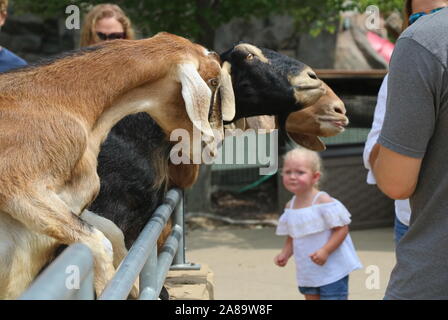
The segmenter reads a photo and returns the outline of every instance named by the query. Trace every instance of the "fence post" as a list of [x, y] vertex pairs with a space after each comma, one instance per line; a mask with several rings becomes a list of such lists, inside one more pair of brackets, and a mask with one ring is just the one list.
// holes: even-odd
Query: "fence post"
[[149, 256], [140, 274], [140, 278], [139, 287], [140, 293], [147, 287], [153, 288], [157, 288], [157, 266], [158, 260], [157, 243], [156, 243]]
[[152, 217], [140, 234], [132, 246], [113, 278], [108, 284], [99, 298], [101, 300], [115, 300], [126, 299], [130, 291], [135, 280], [139, 275], [143, 267], [147, 262], [152, 250], [156, 244], [158, 238], [167, 221], [170, 217], [177, 204], [181, 199], [181, 191], [178, 189], [170, 189], [167, 193], [163, 204], [156, 209]]
[[156, 286], [143, 288], [140, 294], [139, 300], [153, 300], [157, 299], [159, 291], [160, 292], [171, 264], [172, 264], [175, 253], [178, 249], [179, 244], [179, 240], [182, 236], [183, 230], [179, 225], [175, 225], [170, 235], [167, 239], [158, 257], [156, 274], [153, 276], [156, 280]]
[[184, 217], [185, 207], [184, 205], [185, 193], [182, 191], [180, 200], [175, 208], [174, 213], [174, 220], [173, 224], [182, 227], [182, 233], [179, 242], [178, 248], [173, 261], [173, 264], [170, 269], [173, 270], [200, 270], [201, 266], [198, 264], [191, 263], [187, 263], [185, 257], [185, 232], [186, 234]]

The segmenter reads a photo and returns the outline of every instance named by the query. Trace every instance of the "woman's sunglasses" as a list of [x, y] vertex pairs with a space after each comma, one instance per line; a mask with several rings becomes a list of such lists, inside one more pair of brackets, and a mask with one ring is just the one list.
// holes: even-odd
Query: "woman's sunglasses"
[[428, 14], [431, 14], [441, 10], [445, 8], [446, 7], [441, 7], [432, 10], [428, 13], [424, 12], [419, 12], [412, 14], [409, 18], [409, 25], [410, 25], [417, 21], [419, 18]]
[[105, 34], [101, 32], [96, 32], [97, 35], [102, 41], [120, 39], [125, 39], [126, 35], [126, 33], [124, 32], [119, 32], [115, 33]]

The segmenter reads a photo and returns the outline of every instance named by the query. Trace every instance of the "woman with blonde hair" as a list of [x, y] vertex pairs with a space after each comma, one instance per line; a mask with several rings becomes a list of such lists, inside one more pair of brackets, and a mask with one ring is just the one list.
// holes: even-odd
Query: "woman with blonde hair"
[[99, 43], [100, 42], [108, 40], [121, 39], [135, 39], [135, 34], [130, 20], [119, 6], [112, 4], [100, 4], [93, 7], [88, 13], [86, 17], [82, 28], [81, 35], [80, 46], [83, 47]]

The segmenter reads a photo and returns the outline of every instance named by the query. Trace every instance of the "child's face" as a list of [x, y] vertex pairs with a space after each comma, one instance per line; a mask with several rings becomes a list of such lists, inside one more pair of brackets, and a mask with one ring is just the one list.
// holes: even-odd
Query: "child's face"
[[320, 177], [320, 172], [314, 172], [310, 163], [310, 160], [303, 158], [296, 158], [294, 159], [289, 159], [285, 161], [282, 173], [283, 177], [283, 184], [287, 190], [293, 193], [299, 193], [306, 192], [312, 189], [318, 181]]

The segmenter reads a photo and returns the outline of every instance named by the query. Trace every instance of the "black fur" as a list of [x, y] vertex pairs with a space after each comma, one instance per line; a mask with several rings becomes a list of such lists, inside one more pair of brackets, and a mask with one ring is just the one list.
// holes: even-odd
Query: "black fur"
[[269, 115], [288, 114], [295, 111], [300, 110], [302, 106], [295, 101], [293, 88], [288, 79], [289, 76], [297, 75], [305, 69], [306, 65], [301, 62], [271, 50], [263, 48], [259, 48], [263, 54], [269, 61], [268, 63], [263, 62], [257, 58], [250, 60], [246, 59], [247, 53], [243, 51], [232, 48], [221, 55], [222, 61], [228, 61], [232, 66], [231, 73], [237, 108], [234, 120], [245, 117], [261, 115]]
[[98, 173], [101, 183], [100, 192], [98, 196], [88, 209], [114, 222], [124, 232], [126, 244], [128, 248], [132, 245], [158, 205], [162, 203], [165, 192], [165, 187], [155, 190], [153, 186], [156, 175], [154, 161], [156, 154], [160, 154], [168, 161], [171, 144], [166, 140], [162, 130], [147, 113], [140, 113], [123, 118], [112, 130], [101, 148], [98, 160]]
[[[123, 118], [111, 131], [108, 137], [101, 147], [98, 162], [98, 172], [101, 183], [100, 193], [89, 209], [94, 212], [114, 222], [124, 233], [127, 247], [130, 247], [151, 217], [153, 212], [162, 202], [165, 195], [165, 187], [154, 190], [152, 186], [156, 175], [153, 160], [155, 153], [164, 153], [168, 162], [169, 152], [171, 146], [161, 129], [145, 112]], [[221, 59], [232, 63], [232, 80], [235, 93], [237, 117], [233, 120], [243, 117], [270, 114], [279, 115], [282, 123], [290, 112], [301, 109], [294, 99], [293, 90], [287, 76], [298, 74], [306, 67], [303, 63], [268, 49], [262, 49], [264, 55], [270, 60], [270, 65], [254, 59], [248, 62], [242, 52], [232, 49], [222, 54]]]
[[[157, 189], [153, 188], [156, 172], [156, 168], [153, 162], [156, 154], [162, 154], [168, 159], [171, 146], [161, 129], [145, 112], [125, 117], [113, 128], [101, 148], [98, 160], [98, 173], [101, 183], [99, 195], [88, 209], [99, 215], [111, 220], [123, 231], [127, 248], [129, 249], [158, 206], [162, 204], [165, 194], [166, 186]], [[283, 121], [289, 113], [300, 109], [300, 105], [294, 100], [293, 90], [287, 76], [297, 74], [306, 67], [302, 63], [267, 49], [262, 49], [265, 56], [272, 62], [267, 64], [257, 60], [249, 62], [245, 60], [245, 55], [232, 49], [222, 55], [221, 59], [232, 63], [232, 80], [235, 92], [236, 106], [236, 119], [256, 115], [280, 115]]]

